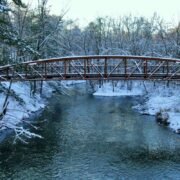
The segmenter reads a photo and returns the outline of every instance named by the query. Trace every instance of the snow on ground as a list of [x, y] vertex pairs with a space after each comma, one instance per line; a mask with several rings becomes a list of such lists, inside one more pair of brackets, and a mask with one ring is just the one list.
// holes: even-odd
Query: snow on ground
[[176, 113], [171, 112], [169, 113], [170, 119], [170, 125], [169, 125], [171, 129], [172, 129], [177, 133], [179, 133], [180, 125], [180, 113], [174, 112]]
[[[40, 109], [45, 107], [45, 100], [38, 94], [32, 95], [29, 84], [27, 83], [17, 82], [19, 83], [13, 83], [11, 89], [12, 90], [14, 91], [14, 95], [16, 96], [10, 96], [8, 100], [9, 102], [6, 115], [4, 117], [1, 121], [1, 128], [4, 129], [7, 127], [7, 128], [14, 129], [18, 123], [19, 123], [25, 118], [29, 118], [32, 113], [39, 110]], [[48, 85], [49, 84], [45, 84], [44, 87], [44, 95], [49, 96], [52, 92], [52, 91]], [[0, 110], [2, 110], [2, 107], [5, 99], [5, 95], [6, 94], [2, 93], [0, 95]], [[4, 87], [8, 88], [9, 84], [8, 82], [6, 83], [1, 83]], [[48, 88], [48, 92], [47, 90]]]
[[[54, 89], [54, 86], [59, 87], [60, 83], [63, 87], [69, 88], [71, 85], [79, 83], [83, 83], [86, 81], [62, 81], [56, 82], [52, 81], [54, 82], [43, 82], [43, 92], [41, 96], [39, 93], [37, 93], [33, 95], [30, 88], [30, 84], [29, 83], [21, 82], [12, 83], [11, 89], [14, 93], [14, 96], [10, 96], [8, 100], [10, 102], [8, 106], [6, 115], [4, 117], [0, 122], [0, 130], [3, 130], [7, 128], [14, 129], [15, 129], [20, 122], [25, 118], [29, 118], [33, 112], [35, 112], [45, 107], [46, 102], [46, 98], [51, 97], [52, 93]], [[4, 93], [0, 93], [0, 114], [3, 108], [3, 104], [6, 96]], [[5, 82], [0, 84], [7, 89], [8, 89], [9, 85], [9, 82]]]
[[70, 86], [76, 84], [86, 83], [86, 81], [84, 80], [73, 80], [75, 81], [71, 80], [67, 81], [68, 80], [62, 80], [61, 82], [63, 86]]
[[[114, 90], [112, 86], [113, 86], [111, 82], [107, 82], [109, 83], [105, 83], [100, 87], [96, 88], [96, 92], [92, 94], [96, 96], [133, 96], [142, 95], [143, 93], [143, 89], [141, 88], [139, 88], [139, 84], [136, 84], [134, 83], [131, 88], [131, 86], [130, 84], [128, 89], [128, 85], [125, 83], [126, 84], [117, 83], [114, 88]], [[142, 84], [141, 85], [142, 87]]]
[[180, 132], [180, 95], [179, 90], [180, 86], [175, 84], [170, 84], [168, 88], [165, 83], [158, 82], [160, 83], [146, 82], [137, 82], [139, 81], [129, 84], [122, 82], [118, 82], [115, 88], [112, 87], [112, 83], [106, 83], [101, 86], [103, 87], [96, 87], [96, 91], [93, 95], [100, 96], [128, 96], [141, 95], [144, 100], [144, 102], [133, 107], [133, 108], [138, 110], [141, 113], [145, 114], [154, 115], [161, 110], [168, 112], [170, 125], [168, 126], [171, 128], [176, 132]]

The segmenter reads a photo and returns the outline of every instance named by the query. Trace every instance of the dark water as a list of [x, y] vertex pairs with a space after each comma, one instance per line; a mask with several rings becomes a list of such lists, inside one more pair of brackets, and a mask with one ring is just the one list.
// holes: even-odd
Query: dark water
[[[42, 135], [45, 139], [35, 139], [29, 140], [29, 144], [18, 143], [12, 146], [12, 138], [5, 142], [0, 147], [0, 179], [20, 179], [24, 180], [28, 179], [32, 180], [47, 179], [109, 179], [107, 180], [116, 179], [180, 179], [180, 136], [174, 134], [166, 128], [158, 126], [154, 121], [154, 117], [146, 116], [142, 116], [132, 110], [131, 107], [135, 100], [129, 97], [94, 97], [87, 93], [81, 91], [77, 88], [78, 90], [70, 92], [70, 96], [62, 95], [57, 95], [50, 99], [50, 104], [39, 118], [37, 119], [39, 130], [34, 132]], [[40, 124], [40, 122], [46, 119], [46, 122]]]

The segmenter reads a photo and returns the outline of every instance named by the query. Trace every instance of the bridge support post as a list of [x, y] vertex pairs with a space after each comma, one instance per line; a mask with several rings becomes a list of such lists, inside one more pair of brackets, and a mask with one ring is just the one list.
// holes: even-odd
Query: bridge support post
[[86, 78], [86, 68], [87, 66], [86, 59], [84, 59], [84, 78]]
[[67, 68], [66, 70], [67, 67], [67, 63], [65, 59], [64, 61], [64, 77], [66, 80]]
[[166, 72], [167, 76], [168, 78], [169, 72], [169, 62], [167, 60], [167, 74]]
[[8, 67], [6, 71], [6, 75], [7, 77], [5, 78], [9, 79], [9, 68]]
[[144, 79], [148, 78], [147, 77], [147, 60], [145, 60], [144, 63]]
[[107, 58], [105, 58], [104, 63], [104, 78], [107, 78]]
[[28, 68], [26, 63], [25, 68], [25, 77], [27, 80], [27, 73], [28, 69], [26, 68]]
[[122, 59], [124, 60], [124, 68], [125, 80], [127, 77], [127, 59], [126, 58]]
[[44, 70], [45, 72], [44, 71], [45, 75], [45, 78], [47, 78], [47, 65], [45, 61], [44, 68], [45, 68]]

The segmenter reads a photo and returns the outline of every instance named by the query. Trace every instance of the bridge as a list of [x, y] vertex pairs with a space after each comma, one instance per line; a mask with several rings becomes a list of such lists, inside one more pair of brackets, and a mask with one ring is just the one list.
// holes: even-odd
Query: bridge
[[66, 57], [47, 59], [42, 59], [34, 61], [25, 62], [17, 64], [2, 66], [0, 66], [0, 81], [15, 81], [48, 80], [150, 80], [173, 81], [180, 81], [180, 59], [166, 58], [155, 57], [137, 56], [100, 55], [98, 56], [82, 56]]

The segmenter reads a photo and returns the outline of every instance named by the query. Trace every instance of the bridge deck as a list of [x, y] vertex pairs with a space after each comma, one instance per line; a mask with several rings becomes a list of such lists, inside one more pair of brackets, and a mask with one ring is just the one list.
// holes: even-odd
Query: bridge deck
[[68, 57], [48, 59], [26, 62], [20, 64], [12, 65], [7, 65], [0, 68], [0, 81], [10, 81], [8, 80], [17, 81], [43, 80], [98, 80], [102, 79], [117, 80], [153, 80], [180, 81], [180, 59], [175, 59], [150, 57], [130, 56], [110, 56], [84, 56]]

